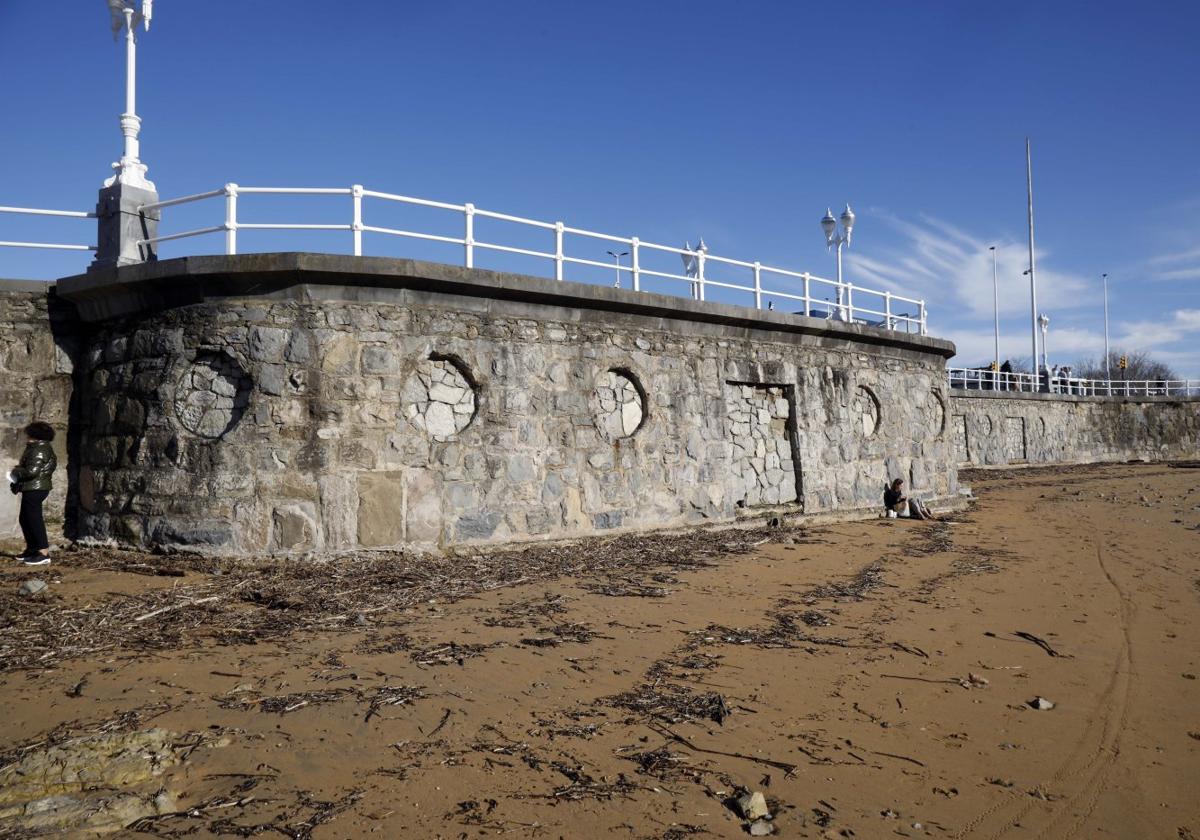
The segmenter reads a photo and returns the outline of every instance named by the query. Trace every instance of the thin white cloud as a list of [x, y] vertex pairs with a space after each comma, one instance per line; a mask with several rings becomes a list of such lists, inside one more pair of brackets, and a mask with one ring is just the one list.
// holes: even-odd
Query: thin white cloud
[[[991, 245], [995, 244], [1000, 314], [1017, 314], [1029, 308], [1029, 284], [1024, 272], [1028, 264], [1028, 246], [1010, 239], [984, 240], [937, 218], [923, 215], [918, 224], [903, 220], [885, 211], [873, 210], [873, 214], [900, 233], [907, 240], [898, 248], [873, 252], [869, 255], [852, 251], [846, 255], [851, 281], [903, 294], [924, 297], [932, 308], [965, 310], [967, 316], [991, 315], [993, 311], [993, 281]], [[1046, 267], [1049, 252], [1039, 248], [1035, 253], [1042, 266], [1037, 269], [1039, 306], [1061, 311], [1093, 304], [1098, 296], [1093, 284], [1079, 276]]]
[[1200, 247], [1191, 247], [1183, 250], [1155, 256], [1147, 261], [1149, 275], [1156, 279], [1171, 281], [1200, 279]]

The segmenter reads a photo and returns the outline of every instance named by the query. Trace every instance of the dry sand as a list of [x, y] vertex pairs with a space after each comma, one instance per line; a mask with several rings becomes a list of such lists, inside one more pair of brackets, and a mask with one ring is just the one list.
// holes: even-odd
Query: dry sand
[[[947, 522], [870, 521], [811, 528], [672, 538], [587, 542], [556, 556], [577, 561], [569, 577], [554, 576], [552, 555], [508, 556], [497, 576], [480, 559], [430, 576], [381, 575], [380, 559], [342, 561], [351, 574], [316, 586], [265, 584], [236, 564], [207, 564], [176, 578], [145, 572], [187, 568], [189, 561], [95, 551], [66, 552], [48, 570], [4, 569], [1, 606], [0, 836], [22, 836], [32, 826], [80, 838], [125, 824], [121, 836], [468, 837], [499, 834], [546, 838], [745, 836], [748, 825], [726, 803], [740, 788], [764, 792], [779, 837], [1200, 838], [1200, 470], [1166, 465], [1122, 465], [973, 473], [977, 505]], [[12, 594], [31, 575], [51, 581], [49, 597], [21, 598]], [[1028, 705], [1038, 696], [1056, 704], [1046, 711]]]

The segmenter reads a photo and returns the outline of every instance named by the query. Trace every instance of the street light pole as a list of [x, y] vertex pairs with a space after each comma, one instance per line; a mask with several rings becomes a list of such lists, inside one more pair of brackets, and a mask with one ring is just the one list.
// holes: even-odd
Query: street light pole
[[1105, 341], [1104, 346], [1106, 379], [1111, 382], [1110, 355], [1109, 344], [1109, 318], [1108, 305], [1107, 282], [1107, 272], [1102, 275], [1104, 294], [1104, 335]]
[[109, 3], [114, 20], [114, 29], [118, 29], [119, 15], [123, 17], [121, 25], [125, 29], [126, 51], [126, 73], [125, 110], [120, 116], [120, 124], [124, 138], [124, 147], [121, 159], [112, 165], [116, 174], [104, 182], [106, 187], [118, 183], [153, 191], [155, 186], [145, 178], [147, 166], [139, 160], [140, 148], [139, 137], [141, 121], [136, 112], [136, 45], [135, 30], [138, 19], [145, 24], [145, 30], [149, 29], [152, 4], [151, 0], [143, 0], [143, 8], [139, 14], [132, 6]]
[[990, 246], [993, 260], [993, 280], [994, 302], [994, 353], [995, 371], [998, 376], [999, 370], [999, 335], [998, 302], [997, 255], [995, 246]]
[[621, 288], [621, 268], [620, 261], [622, 257], [628, 255], [629, 252], [616, 252], [609, 249], [606, 253], [613, 257], [614, 257], [616, 274], [614, 286], [616, 288]]
[[844, 321], [848, 320], [844, 302], [844, 292], [842, 262], [842, 245], [849, 247], [856, 218], [848, 203], [840, 217], [841, 229], [837, 230], [838, 221], [833, 216], [830, 207], [821, 221], [821, 225], [827, 239], [827, 248], [836, 247], [836, 304], [839, 319]]
[[1035, 275], [1034, 222], [1031, 157], [1030, 141], [1026, 137], [1027, 169], [1028, 221], [1029, 274], [1031, 287], [1031, 317], [1032, 357], [1034, 368], [1038, 366], [1038, 349], [1037, 330], [1038, 320], [1037, 291]]

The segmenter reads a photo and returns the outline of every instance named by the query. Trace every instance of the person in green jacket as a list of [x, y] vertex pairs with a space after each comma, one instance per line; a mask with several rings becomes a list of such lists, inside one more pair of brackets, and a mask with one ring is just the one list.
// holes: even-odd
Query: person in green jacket
[[48, 565], [50, 561], [49, 544], [42, 511], [42, 506], [52, 487], [51, 476], [57, 465], [57, 459], [51, 444], [55, 435], [53, 428], [45, 422], [33, 422], [25, 428], [27, 444], [19, 463], [8, 475], [12, 492], [21, 494], [19, 521], [26, 543], [26, 548], [20, 559], [27, 565], [34, 566]]

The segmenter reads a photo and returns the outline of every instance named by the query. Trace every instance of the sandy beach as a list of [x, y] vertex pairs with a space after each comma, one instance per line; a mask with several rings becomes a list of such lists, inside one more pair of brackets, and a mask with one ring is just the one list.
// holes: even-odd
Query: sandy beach
[[[1133, 464], [964, 473], [978, 501], [943, 521], [874, 520], [819, 526], [627, 537], [439, 560], [363, 554], [328, 563], [251, 564], [93, 549], [63, 550], [48, 569], [4, 568], [0, 582], [0, 836], [175, 836], [673, 838], [773, 833], [779, 837], [1200, 838], [1200, 470], [1188, 465]], [[735, 799], [761, 791], [771, 818], [746, 819]], [[17, 592], [30, 577], [47, 582], [44, 593]]]

